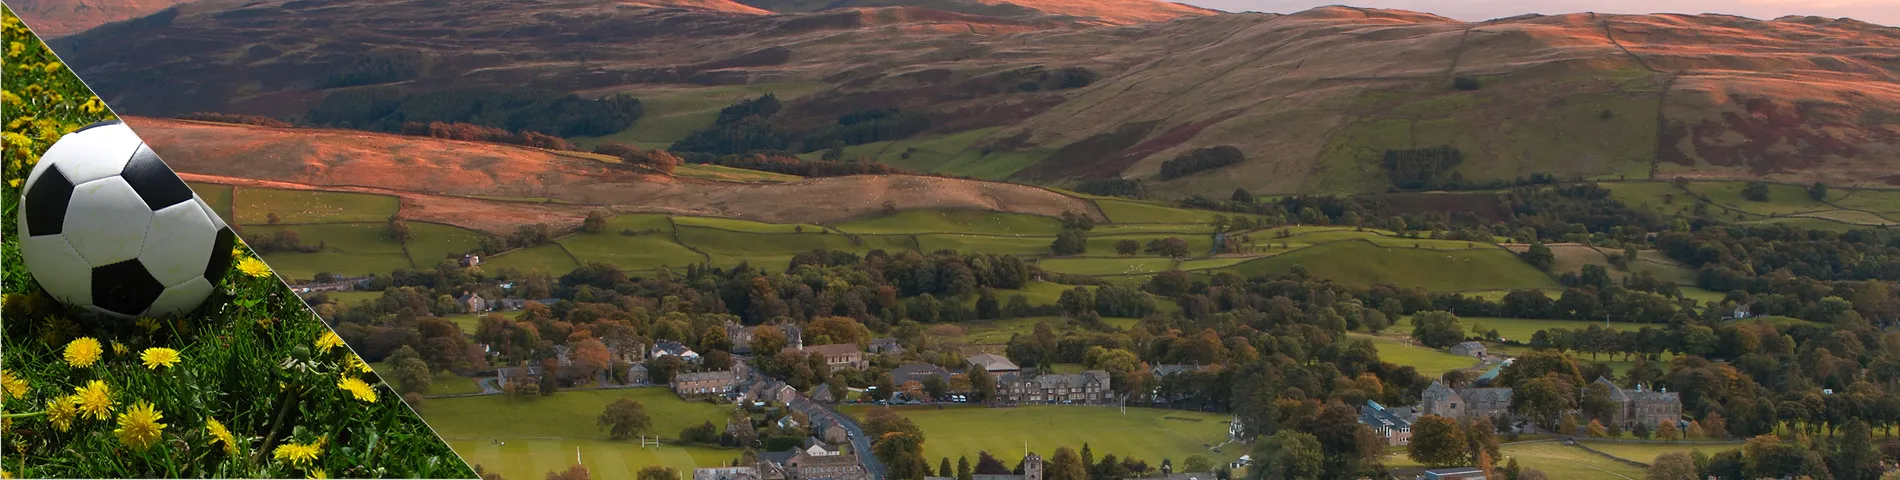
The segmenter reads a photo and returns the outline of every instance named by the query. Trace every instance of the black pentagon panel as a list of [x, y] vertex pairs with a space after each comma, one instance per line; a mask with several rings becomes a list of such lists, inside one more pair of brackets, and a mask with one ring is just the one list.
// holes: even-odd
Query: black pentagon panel
[[141, 143], [120, 175], [140, 196], [148, 206], [155, 211], [192, 199], [193, 194], [188, 185], [184, 182], [146, 145]]
[[57, 165], [48, 165], [48, 167], [29, 189], [24, 198], [26, 213], [28, 236], [56, 235], [62, 232], [66, 213], [73, 192], [74, 186], [60, 170]]
[[232, 266], [233, 260], [233, 251], [236, 239], [235, 235], [229, 227], [219, 229], [214, 241], [209, 261], [204, 276], [213, 286], [219, 285], [224, 276], [228, 273]]
[[118, 125], [122, 123], [122, 121], [118, 119], [101, 121], [90, 124], [72, 132], [74, 134], [98, 127], [112, 125]]
[[137, 259], [134, 259], [94, 268], [92, 278], [93, 304], [99, 308], [129, 316], [135, 316], [144, 312], [162, 294], [165, 287], [158, 282]]

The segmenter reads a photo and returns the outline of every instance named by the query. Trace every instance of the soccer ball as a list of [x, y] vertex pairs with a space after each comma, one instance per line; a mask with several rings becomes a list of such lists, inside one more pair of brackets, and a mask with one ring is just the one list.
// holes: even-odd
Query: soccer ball
[[52, 145], [27, 177], [17, 219], [22, 257], [28, 269], [50, 295], [66, 305], [115, 318], [162, 317], [191, 311], [209, 297], [232, 265], [235, 234], [128, 126], [114, 120], [89, 125], [65, 136]]

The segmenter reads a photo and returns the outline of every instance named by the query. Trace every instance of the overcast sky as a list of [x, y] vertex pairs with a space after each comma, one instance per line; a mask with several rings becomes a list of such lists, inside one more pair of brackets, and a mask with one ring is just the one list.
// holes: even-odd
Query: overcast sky
[[1868, 22], [1900, 27], [1900, 0], [1175, 0], [1195, 5], [1229, 11], [1249, 11], [1287, 13], [1319, 6], [1341, 4], [1362, 7], [1391, 8], [1427, 12], [1461, 20], [1474, 21], [1531, 13], [1550, 14], [1583, 12], [1614, 13], [1723, 13], [1761, 19], [1771, 19], [1787, 15], [1813, 15], [1829, 17], [1849, 17]]

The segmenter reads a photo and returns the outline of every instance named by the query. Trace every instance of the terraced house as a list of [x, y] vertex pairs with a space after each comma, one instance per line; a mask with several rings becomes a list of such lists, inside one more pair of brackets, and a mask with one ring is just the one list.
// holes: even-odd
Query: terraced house
[[1090, 370], [1075, 374], [1009, 375], [999, 378], [999, 394], [1006, 403], [1056, 403], [1096, 404], [1112, 402], [1114, 395], [1111, 389], [1109, 373], [1101, 370]]
[[1679, 422], [1682, 418], [1682, 406], [1679, 393], [1653, 390], [1639, 384], [1629, 389], [1621, 388], [1608, 379], [1600, 377], [1595, 383], [1607, 386], [1610, 393], [1610, 400], [1616, 404], [1610, 419], [1625, 428], [1632, 428], [1639, 423], [1653, 427], [1662, 422]]
[[676, 374], [671, 383], [671, 387], [679, 396], [708, 395], [722, 395], [736, 392], [738, 381], [738, 377], [732, 371], [716, 371]]

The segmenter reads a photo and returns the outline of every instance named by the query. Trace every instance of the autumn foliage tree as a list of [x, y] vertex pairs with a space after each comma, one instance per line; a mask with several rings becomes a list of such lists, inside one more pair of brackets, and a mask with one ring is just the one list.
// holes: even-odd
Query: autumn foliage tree
[[626, 440], [643, 433], [652, 426], [652, 422], [646, 413], [642, 404], [630, 398], [621, 398], [608, 405], [597, 420], [599, 428], [608, 430], [612, 440]]
[[1421, 416], [1412, 426], [1412, 435], [1410, 443], [1407, 447], [1408, 456], [1419, 463], [1436, 467], [1446, 467], [1466, 464], [1470, 459], [1469, 440], [1456, 420], [1436, 415]]

